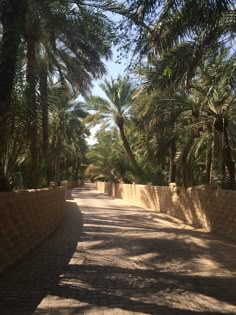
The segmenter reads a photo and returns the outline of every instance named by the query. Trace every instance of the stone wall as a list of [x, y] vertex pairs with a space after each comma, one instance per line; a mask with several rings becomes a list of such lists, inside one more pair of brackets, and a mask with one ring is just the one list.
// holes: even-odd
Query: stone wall
[[45, 239], [59, 224], [63, 218], [65, 209], [65, 203], [66, 187], [59, 187], [57, 188], [41, 189], [10, 192], [0, 192], [0, 270], [15, 262]]
[[223, 190], [210, 188], [178, 188], [175, 184], [171, 184], [170, 187], [164, 186], [141, 185], [131, 184], [121, 184], [97, 182], [97, 189], [101, 192], [114, 197], [123, 199], [128, 201], [135, 205], [150, 209], [160, 212], [168, 214], [183, 220], [187, 223], [196, 227], [200, 227], [216, 233], [229, 239], [236, 241], [236, 192], [234, 191]]
[[78, 180], [71, 180], [67, 181], [67, 185], [68, 189], [72, 189], [73, 188], [82, 186], [84, 184], [84, 180], [80, 180], [80, 179]]

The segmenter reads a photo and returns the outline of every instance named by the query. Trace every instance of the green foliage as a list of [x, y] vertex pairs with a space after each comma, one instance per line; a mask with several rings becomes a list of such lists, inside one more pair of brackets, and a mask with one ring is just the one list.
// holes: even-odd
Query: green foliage
[[[0, 4], [2, 39], [0, 50], [0, 79], [3, 84], [0, 90], [0, 120], [1, 124], [0, 143], [0, 190], [30, 187], [46, 187], [51, 180], [59, 181], [65, 178], [76, 179], [83, 176], [87, 164], [86, 175], [94, 180], [98, 179], [166, 185], [170, 181], [176, 181], [178, 185], [188, 186], [212, 183], [226, 189], [235, 189], [236, 121], [236, 87], [235, 18], [235, 2], [230, 0], [190, 0], [158, 1], [130, 0], [126, 1], [104, 0], [83, 0], [23, 1], [7, 0]], [[120, 77], [115, 80], [105, 80], [101, 86], [107, 98], [97, 96], [87, 97], [94, 79], [100, 78], [107, 72], [102, 60], [111, 58], [111, 44], [121, 43], [121, 54], [133, 51], [135, 72], [142, 82], [139, 86], [134, 87], [128, 79]], [[89, 149], [85, 140], [89, 127], [99, 123], [101, 127], [97, 135], [97, 143]], [[118, 26], [107, 17], [106, 11], [120, 14], [123, 18]], [[77, 102], [77, 95], [84, 95], [86, 103]], [[16, 21], [11, 25], [11, 14]], [[29, 179], [33, 174], [34, 182]]]
[[95, 124], [99, 123], [102, 124], [103, 128], [110, 127], [113, 125], [115, 125], [119, 131], [120, 135], [126, 155], [130, 163], [137, 178], [139, 178], [141, 174], [140, 170], [126, 134], [125, 127], [126, 129], [126, 122], [129, 116], [129, 110], [131, 106], [132, 102], [132, 97], [134, 89], [131, 83], [128, 79], [118, 77], [118, 79], [109, 81], [105, 80], [101, 87], [106, 95], [106, 99], [104, 98], [94, 96], [88, 99], [87, 104], [87, 108], [91, 110], [95, 111], [95, 113], [88, 116], [87, 122], [94, 122]]
[[93, 180], [102, 180], [118, 182], [120, 181], [129, 182], [133, 182], [134, 178], [130, 164], [127, 159], [118, 133], [116, 129], [112, 129], [108, 131], [102, 130], [98, 132], [97, 137], [97, 143], [91, 147], [87, 155], [89, 165], [87, 169], [85, 174]]
[[[78, 104], [72, 104], [72, 99], [76, 98], [79, 94], [86, 95], [91, 87], [93, 79], [100, 78], [106, 71], [102, 58], [109, 59], [111, 55], [111, 47], [114, 37], [113, 24], [102, 11], [109, 4], [103, 3], [103, 8], [97, 5], [97, 1], [43, 1], [34, 0], [25, 2], [20, 13], [16, 7], [16, 18], [21, 13], [22, 19], [18, 29], [14, 28], [9, 34], [15, 41], [12, 45], [10, 38], [5, 41], [16, 54], [11, 59], [11, 69], [15, 69], [13, 83], [9, 80], [6, 90], [9, 95], [3, 96], [10, 99], [10, 103], [4, 104], [0, 103], [0, 120], [4, 119], [4, 132], [0, 137], [0, 190], [9, 190], [14, 188], [47, 186], [51, 180], [60, 180], [66, 177], [76, 178], [83, 175], [81, 165], [87, 148], [84, 139], [86, 130], [81, 120], [87, 115]], [[4, 10], [11, 13], [11, 1], [6, 1]], [[5, 52], [0, 51], [0, 64], [4, 64]], [[3, 34], [9, 26], [4, 24]], [[0, 74], [2, 81], [4, 76], [3, 70]], [[1, 46], [0, 50], [8, 48]], [[7, 20], [8, 14], [3, 21]]]

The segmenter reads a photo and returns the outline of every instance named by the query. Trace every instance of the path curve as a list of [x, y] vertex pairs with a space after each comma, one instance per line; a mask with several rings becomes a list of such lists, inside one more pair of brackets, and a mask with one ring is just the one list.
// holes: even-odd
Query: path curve
[[[56, 231], [48, 241], [17, 265], [6, 271], [0, 279], [0, 314], [16, 315], [71, 314], [105, 315], [164, 314], [168, 315], [181, 314], [236, 314], [236, 246], [225, 242], [206, 232], [198, 230], [186, 225], [181, 221], [166, 215], [153, 212], [131, 205], [125, 201], [104, 196], [96, 191], [93, 185], [88, 184], [82, 189], [75, 189], [72, 195], [74, 199], [67, 202], [67, 216], [61, 227]], [[78, 204], [83, 214], [84, 228], [81, 236], [81, 216], [76, 205]]]

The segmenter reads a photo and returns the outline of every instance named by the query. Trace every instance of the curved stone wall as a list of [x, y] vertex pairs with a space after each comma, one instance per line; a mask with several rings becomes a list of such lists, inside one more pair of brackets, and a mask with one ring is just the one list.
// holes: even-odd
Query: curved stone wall
[[126, 200], [133, 204], [160, 212], [165, 213], [180, 219], [193, 226], [202, 228], [214, 232], [219, 235], [227, 238], [236, 242], [236, 191], [213, 189], [211, 187], [203, 188], [189, 188], [187, 189], [178, 187], [173, 183], [168, 186], [139, 185], [133, 184], [117, 184], [109, 182], [97, 182], [97, 189], [107, 195]]
[[13, 263], [39, 244], [41, 242], [56, 228], [63, 218], [65, 210], [65, 201], [66, 187], [57, 187], [59, 188], [29, 190], [10, 192], [0, 192], [0, 270]]

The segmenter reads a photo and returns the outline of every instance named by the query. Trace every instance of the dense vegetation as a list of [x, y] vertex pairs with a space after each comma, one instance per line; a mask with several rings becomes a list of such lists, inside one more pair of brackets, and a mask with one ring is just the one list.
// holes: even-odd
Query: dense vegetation
[[[69, 1], [61, 0], [49, 1], [31, 0], [23, 1], [9, 0], [0, 2], [2, 35], [0, 51], [0, 191], [15, 188], [47, 186], [52, 179], [58, 181], [64, 178], [78, 178], [85, 175], [93, 179], [101, 178], [107, 180], [145, 183], [150, 182], [161, 185], [174, 182], [185, 187], [212, 183], [226, 189], [235, 189], [236, 101], [235, 87], [236, 81], [236, 53], [235, 48], [236, 14], [234, 1], [226, 0], [149, 0], [105, 1], [87, 0]], [[132, 80], [120, 77], [113, 80], [105, 80], [102, 86], [107, 98], [88, 95], [92, 80], [101, 77], [107, 72], [101, 58], [110, 58], [113, 43], [119, 45], [122, 54], [133, 51], [130, 69]], [[93, 124], [99, 124], [96, 144], [89, 148], [85, 140], [89, 129]], [[117, 26], [107, 18], [107, 12], [120, 14], [121, 20]], [[78, 94], [85, 97], [85, 102], [78, 102]], [[85, 163], [89, 165], [83, 175]]]
[[82, 121], [86, 114], [76, 100], [78, 95], [87, 93], [93, 80], [107, 72], [101, 58], [109, 58], [111, 54], [111, 46], [113, 38], [112, 22], [98, 9], [91, 9], [91, 1], [49, 1], [33, 0], [21, 1], [10, 0], [8, 1], [0, 1], [1, 23], [2, 35], [0, 53], [0, 117], [1, 121], [0, 136], [0, 190], [8, 190], [14, 188], [27, 187], [34, 188], [48, 185], [51, 180], [58, 180], [66, 176], [79, 177], [79, 166], [85, 154], [84, 125]]
[[[227, 189], [235, 189], [235, 76], [236, 54], [235, 47], [236, 15], [234, 2], [225, 0], [169, 1], [146, 1], [128, 1], [130, 5], [128, 13], [123, 8], [121, 13], [124, 17], [120, 33], [120, 43], [123, 44], [124, 53], [133, 49], [134, 55], [133, 68], [142, 83], [135, 86], [135, 91], [129, 103], [130, 110], [125, 121], [125, 131], [139, 170], [139, 175], [135, 166], [127, 151], [120, 159], [121, 169], [115, 180], [146, 182], [152, 182], [156, 184], [166, 184], [170, 182], [176, 182], [180, 185], [188, 186], [212, 183]], [[118, 156], [110, 150], [114, 156], [114, 167], [110, 169], [110, 174], [101, 172], [101, 177], [114, 180], [114, 168], [117, 163]], [[100, 148], [104, 146], [107, 139], [99, 135], [98, 142], [93, 149], [95, 158]], [[129, 37], [125, 36], [131, 27], [133, 31]], [[129, 168], [125, 167], [126, 162], [125, 157], [129, 158]], [[93, 176], [97, 177], [97, 168]]]

